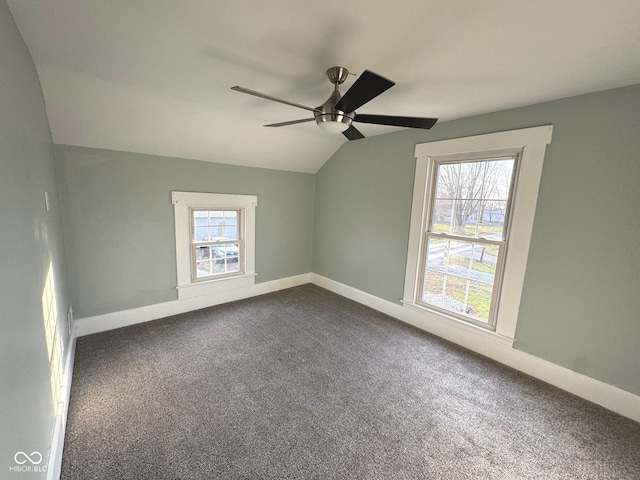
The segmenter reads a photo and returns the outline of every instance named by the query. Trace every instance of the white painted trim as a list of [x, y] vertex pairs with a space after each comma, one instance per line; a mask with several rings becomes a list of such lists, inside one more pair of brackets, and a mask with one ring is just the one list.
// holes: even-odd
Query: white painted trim
[[204, 295], [191, 298], [181, 299], [138, 308], [78, 319], [75, 320], [75, 336], [83, 336], [132, 325], [200, 309], [242, 299], [273, 292], [311, 282], [309, 273], [299, 275], [251, 285], [247, 287], [219, 292], [214, 295]]
[[205, 282], [201, 282], [178, 286], [178, 297], [180, 300], [206, 295], [217, 294], [221, 292], [241, 288], [249, 287], [255, 283], [256, 273], [245, 275], [237, 275], [232, 277], [228, 277], [210, 280]]
[[192, 206], [204, 206], [213, 205], [218, 207], [253, 206], [257, 206], [257, 196], [252, 195], [225, 194], [202, 192], [194, 192], [172, 191], [172, 204], [178, 204], [183, 203]]
[[514, 338], [518, 319], [531, 238], [546, 147], [546, 144], [538, 144], [528, 143], [523, 149], [520, 161], [518, 177], [513, 204], [513, 210], [509, 230], [509, 241], [505, 259], [496, 326], [496, 331], [500, 334]]
[[418, 328], [455, 343], [557, 387], [631, 419], [640, 423], [640, 396], [558, 365], [522, 351], [512, 348], [500, 341], [487, 341], [487, 337], [466, 329], [456, 328], [455, 322], [438, 322], [428, 316], [420, 313], [319, 275], [311, 273], [311, 282], [321, 287], [374, 309]]
[[58, 405], [58, 410], [55, 418], [55, 422], [49, 454], [47, 468], [46, 480], [56, 480], [60, 478], [61, 472], [64, 442], [69, 405], [76, 344], [76, 339], [73, 335], [70, 339], [70, 345], [67, 351], [60, 395], [61, 400]]
[[416, 167], [415, 171], [409, 235], [408, 242], [403, 299], [404, 305], [413, 304], [417, 304], [417, 290], [415, 286], [419, 280], [421, 265], [420, 256], [425, 247], [424, 243], [427, 219], [425, 214], [425, 210], [427, 205], [427, 195], [428, 189], [426, 184], [426, 180], [431, 177], [431, 169], [434, 168], [433, 162], [420, 161], [416, 161]]
[[[545, 145], [551, 142], [553, 128], [552, 124], [543, 126], [519, 129], [444, 140], [432, 142], [417, 144], [414, 151], [414, 156], [418, 157], [453, 154], [460, 154], [472, 152], [515, 148], [519, 148], [525, 145]], [[455, 142], [455, 147], [452, 147], [452, 142]]]
[[424, 322], [429, 324], [432, 330], [446, 329], [444, 330], [454, 329], [459, 329], [478, 336], [486, 341], [496, 342], [505, 347], [511, 348], [515, 340], [513, 338], [505, 336], [495, 332], [466, 322], [452, 316], [448, 316], [442, 313], [434, 311], [419, 305], [413, 304], [403, 304], [403, 307], [413, 310], [419, 316], [421, 320], [420, 324], [414, 325], [420, 328], [425, 329], [419, 325]]
[[[232, 290], [252, 285], [255, 281], [255, 211], [259, 198], [255, 195], [243, 195], [171, 191], [174, 208], [175, 234], [178, 299], [185, 299], [201, 295], [216, 294], [223, 290]], [[240, 218], [240, 230], [242, 238], [241, 249], [242, 275], [232, 276], [201, 282], [192, 282], [191, 243], [191, 207], [216, 209], [235, 208], [241, 211]]]

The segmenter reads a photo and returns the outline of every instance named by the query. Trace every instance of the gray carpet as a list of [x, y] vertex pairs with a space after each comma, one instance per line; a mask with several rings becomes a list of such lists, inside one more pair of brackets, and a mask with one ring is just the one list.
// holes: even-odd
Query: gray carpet
[[315, 286], [307, 285], [255, 298], [78, 339], [62, 470], [62, 479], [625, 479], [640, 479], [640, 425], [590, 403]]

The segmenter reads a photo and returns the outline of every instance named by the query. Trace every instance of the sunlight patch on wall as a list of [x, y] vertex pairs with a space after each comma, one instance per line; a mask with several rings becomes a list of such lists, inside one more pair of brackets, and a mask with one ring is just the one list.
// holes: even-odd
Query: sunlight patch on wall
[[49, 362], [50, 364], [50, 378], [52, 401], [54, 411], [54, 415], [58, 415], [58, 411], [63, 374], [63, 349], [62, 338], [58, 329], [58, 320], [55, 284], [53, 272], [53, 266], [50, 261], [43, 291], [42, 298], [43, 317]]

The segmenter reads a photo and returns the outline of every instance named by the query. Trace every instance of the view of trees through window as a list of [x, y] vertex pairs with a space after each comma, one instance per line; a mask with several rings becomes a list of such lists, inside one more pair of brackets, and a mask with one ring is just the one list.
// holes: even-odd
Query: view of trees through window
[[437, 162], [433, 180], [433, 195], [430, 200], [430, 219], [426, 234], [426, 248], [422, 302], [486, 325], [492, 321], [495, 288], [501, 272], [501, 257], [505, 247], [512, 182], [516, 160], [515, 156], [488, 159], [476, 159], [460, 161]]

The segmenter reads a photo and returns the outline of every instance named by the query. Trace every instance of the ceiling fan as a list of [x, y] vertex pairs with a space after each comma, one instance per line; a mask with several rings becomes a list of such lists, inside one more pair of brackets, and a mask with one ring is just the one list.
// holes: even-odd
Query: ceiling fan
[[369, 70], [365, 70], [342, 97], [339, 91], [339, 85], [343, 83], [349, 74], [348, 69], [337, 66], [328, 69], [326, 73], [330, 81], [334, 86], [334, 91], [324, 104], [315, 108], [302, 105], [238, 86], [231, 87], [232, 90], [314, 112], [314, 118], [303, 119], [265, 125], [265, 127], [281, 127], [315, 120], [322, 129], [334, 133], [342, 133], [350, 140], [357, 140], [365, 136], [351, 124], [355, 122], [414, 128], [429, 129], [437, 122], [437, 118], [430, 118], [363, 114], [359, 114], [354, 111], [396, 84], [395, 83]]

